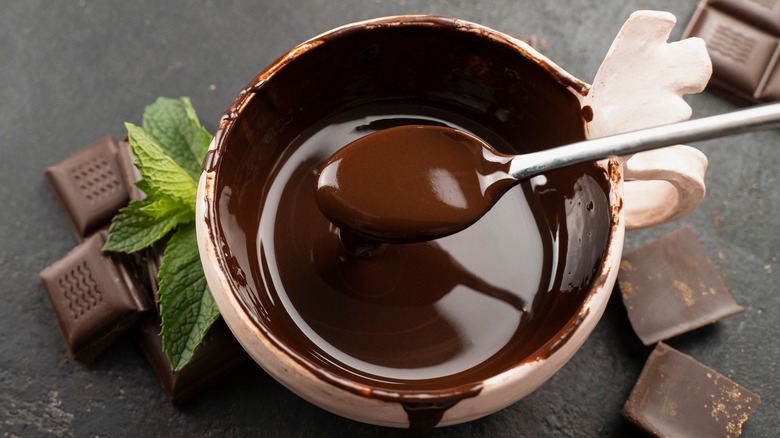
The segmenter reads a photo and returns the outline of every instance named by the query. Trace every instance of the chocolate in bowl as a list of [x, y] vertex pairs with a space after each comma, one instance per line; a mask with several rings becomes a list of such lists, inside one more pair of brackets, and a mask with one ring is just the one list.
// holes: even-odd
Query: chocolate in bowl
[[[340, 415], [379, 424], [405, 425], [384, 410], [404, 408], [412, 426], [422, 427], [463, 421], [500, 409], [540, 385], [571, 356], [585, 338], [570, 339], [589, 312], [588, 301], [609, 283], [608, 248], [616, 244], [613, 231], [618, 217], [613, 208], [617, 176], [598, 164], [578, 165], [535, 178], [512, 189], [486, 217], [463, 232], [433, 242], [388, 246], [381, 255], [366, 259], [343, 257], [336, 229], [321, 215], [314, 201], [317, 167], [342, 145], [372, 131], [401, 124], [435, 123], [465, 129], [505, 153], [525, 153], [585, 139], [580, 99], [588, 88], [515, 39], [480, 26], [441, 17], [416, 16], [382, 19], [343, 27], [303, 44], [260, 73], [239, 95], [223, 120], [205, 163], [201, 187], [212, 194], [198, 211], [208, 230], [198, 236], [213, 246], [216, 275], [208, 278], [225, 320], [247, 350], [271, 374], [301, 396]], [[486, 382], [518, 378], [530, 373], [540, 375], [542, 380], [504, 393]], [[469, 406], [483, 391], [491, 393], [489, 407]], [[552, 368], [532, 370], [555, 355]], [[367, 404], [364, 410], [344, 405]]]

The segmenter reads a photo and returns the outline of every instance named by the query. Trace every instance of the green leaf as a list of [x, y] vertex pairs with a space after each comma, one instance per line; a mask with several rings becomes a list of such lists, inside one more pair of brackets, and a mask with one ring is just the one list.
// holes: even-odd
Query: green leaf
[[[191, 206], [180, 202], [172, 198], [154, 198], [156, 199], [151, 199], [149, 203], [141, 208], [140, 212], [153, 218], [162, 218], [166, 216], [185, 217], [191, 216], [192, 212]], [[183, 222], [188, 222], [193, 218], [189, 217], [190, 220], [182, 221]]]
[[144, 112], [142, 125], [145, 132], [160, 145], [171, 158], [195, 180], [199, 178], [202, 162], [212, 137], [201, 125], [189, 99], [185, 96], [179, 99], [165, 98], [161, 97], [154, 103], [146, 108]]
[[194, 179], [189, 175], [171, 158], [166, 154], [156, 142], [139, 127], [130, 123], [126, 123], [132, 152], [136, 160], [136, 164], [143, 179], [142, 187], [148, 196], [170, 197], [175, 198], [183, 204], [190, 205], [194, 215], [197, 190], [197, 185]]
[[119, 212], [112, 220], [107, 239], [103, 249], [107, 251], [112, 251], [130, 253], [136, 252], [151, 245], [166, 235], [180, 223], [190, 222], [194, 219], [189, 211], [155, 217], [143, 213], [144, 209], [154, 202], [150, 197], [143, 200], [132, 200], [129, 205], [123, 208]]
[[143, 120], [143, 128], [127, 123], [128, 136], [137, 167], [142, 178], [135, 184], [148, 196], [142, 200], [134, 200], [114, 217], [104, 249], [108, 251], [136, 252], [170, 235], [158, 275], [160, 283], [160, 311], [163, 329], [162, 337], [163, 347], [174, 371], [179, 371], [188, 363], [211, 325], [218, 318], [219, 313], [208, 288], [200, 261], [194, 224], [197, 184], [202, 162], [212, 137], [200, 124], [188, 98], [178, 99], [160, 98], [146, 109]]
[[163, 348], [170, 362], [174, 372], [181, 370], [191, 359], [212, 324], [219, 316], [219, 311], [208, 288], [199, 255], [194, 224], [179, 226], [166, 246], [159, 274], [160, 280], [160, 310], [162, 317], [162, 338]]
[[181, 99], [184, 104], [184, 108], [188, 119], [190, 123], [191, 136], [189, 141], [190, 149], [195, 156], [199, 164], [198, 171], [198, 176], [202, 168], [202, 162], [207, 152], [213, 137], [201, 124], [193, 107], [188, 97], [182, 97]]

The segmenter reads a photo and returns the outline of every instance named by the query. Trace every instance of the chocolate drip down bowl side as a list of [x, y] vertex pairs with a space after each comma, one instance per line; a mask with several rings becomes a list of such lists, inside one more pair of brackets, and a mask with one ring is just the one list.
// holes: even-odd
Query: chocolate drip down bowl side
[[613, 161], [579, 165], [538, 177], [516, 187], [482, 220], [463, 232], [428, 243], [392, 245], [375, 258], [351, 259], [342, 253], [337, 230], [322, 217], [313, 200], [317, 167], [342, 145], [372, 131], [402, 124], [440, 124], [466, 130], [506, 153], [528, 152], [586, 139], [581, 101], [588, 88], [522, 42], [498, 32], [460, 20], [428, 16], [407, 16], [378, 19], [344, 26], [301, 44], [260, 73], [240, 94], [222, 120], [206, 160], [200, 182], [197, 211], [198, 238], [207, 279], [223, 317], [242, 345], [268, 373], [302, 398], [342, 416], [374, 424], [421, 429], [472, 420], [504, 408], [539, 387], [575, 353], [600, 318], [614, 284], [623, 243], [622, 182], [619, 164]]

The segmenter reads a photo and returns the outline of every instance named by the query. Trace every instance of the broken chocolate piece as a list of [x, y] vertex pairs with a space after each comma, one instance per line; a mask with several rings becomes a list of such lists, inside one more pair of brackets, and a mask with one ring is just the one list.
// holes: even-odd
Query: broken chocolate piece
[[691, 229], [684, 227], [623, 256], [618, 277], [618, 281], [622, 296], [632, 327], [646, 346], [706, 325], [745, 310], [735, 302]]
[[[175, 405], [180, 405], [196, 396], [207, 387], [221, 379], [239, 366], [251, 360], [221, 318], [214, 323], [188, 365], [178, 372], [173, 372], [169, 361], [162, 349], [162, 345], [159, 306], [156, 312], [152, 312], [136, 324], [135, 330], [138, 344], [151, 366], [169, 400]], [[166, 241], [160, 241], [143, 252], [143, 265], [146, 270], [148, 292], [158, 307], [159, 299], [158, 291], [159, 283], [158, 274]]]
[[160, 324], [158, 315], [151, 313], [136, 325], [136, 332], [138, 344], [149, 362], [166, 395], [174, 405], [179, 405], [193, 398], [207, 387], [223, 378], [231, 371], [243, 364], [249, 362], [249, 356], [235, 339], [221, 318], [214, 323], [190, 362], [181, 371], [174, 373], [171, 369], [169, 361], [162, 349], [162, 340], [160, 334]]
[[713, 66], [712, 85], [740, 98], [753, 102], [760, 102], [780, 99], [780, 75], [777, 71], [780, 52], [780, 2], [732, 0], [703, 0], [699, 4], [689, 24], [683, 34], [683, 38], [698, 37], [704, 38]]
[[677, 351], [665, 344], [659, 343], [649, 357], [643, 370], [622, 411], [622, 417], [656, 437], [737, 437], [741, 435], [743, 425], [751, 413], [762, 403], [759, 396], [698, 362], [690, 356]]
[[146, 294], [121, 262], [102, 252], [105, 237], [103, 233], [97, 233], [88, 238], [64, 257], [43, 270], [40, 274], [41, 279], [56, 313], [58, 324], [66, 341], [71, 358], [84, 363], [90, 363], [147, 310], [151, 307]]
[[44, 175], [56, 199], [70, 221], [79, 240], [83, 241], [85, 237], [105, 226], [121, 207], [125, 206], [129, 200], [128, 192], [125, 186], [117, 157], [118, 145], [111, 136], [107, 136], [99, 141], [79, 151], [59, 163], [48, 168]]
[[124, 140], [119, 142], [118, 143], [118, 150], [117, 154], [118, 158], [118, 162], [120, 166], [124, 184], [128, 192], [130, 200], [139, 200], [145, 198], [147, 195], [136, 186], [136, 182], [140, 180], [141, 176], [139, 171], [135, 164], [135, 160], [132, 154], [130, 144]]

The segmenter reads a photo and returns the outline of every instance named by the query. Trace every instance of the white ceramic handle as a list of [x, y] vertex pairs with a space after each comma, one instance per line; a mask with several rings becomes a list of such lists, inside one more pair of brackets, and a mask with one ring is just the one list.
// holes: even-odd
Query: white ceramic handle
[[627, 229], [642, 228], [678, 219], [693, 211], [700, 204], [705, 194], [704, 176], [708, 165], [706, 156], [698, 150], [690, 146], [678, 145], [665, 148], [637, 153], [623, 164], [625, 182], [624, 187], [624, 204]]
[[[589, 138], [597, 138], [654, 126], [660, 126], [688, 119], [692, 110], [681, 96], [685, 94], [699, 92], [706, 86], [712, 71], [711, 63], [703, 40], [694, 38], [668, 43], [668, 37], [676, 22], [675, 17], [669, 13], [654, 11], [637, 11], [631, 15], [619, 32], [596, 75], [588, 95], [583, 100], [583, 105], [589, 107], [591, 119], [588, 125]], [[672, 146], [665, 148], [641, 152], [623, 159], [626, 228], [646, 227], [679, 218], [697, 208], [705, 194], [704, 177], [708, 160], [700, 151], [687, 146]]]

